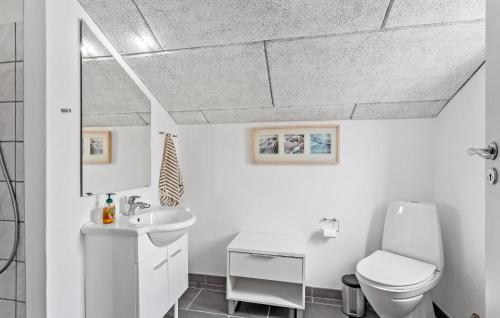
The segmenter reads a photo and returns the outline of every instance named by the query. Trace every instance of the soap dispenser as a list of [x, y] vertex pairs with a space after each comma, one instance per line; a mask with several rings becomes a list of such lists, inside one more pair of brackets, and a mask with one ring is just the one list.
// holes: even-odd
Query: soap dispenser
[[[102, 223], [102, 210], [99, 205], [100, 198], [99, 194], [96, 194], [95, 197], [95, 201], [94, 206], [91, 211], [91, 222], [96, 223]], [[92, 195], [91, 193], [87, 195]]]
[[104, 224], [111, 224], [115, 222], [115, 213], [116, 208], [112, 198], [111, 197], [112, 195], [116, 195], [113, 193], [108, 193], [107, 195], [108, 197], [106, 201], [106, 203], [102, 211], [103, 221]]

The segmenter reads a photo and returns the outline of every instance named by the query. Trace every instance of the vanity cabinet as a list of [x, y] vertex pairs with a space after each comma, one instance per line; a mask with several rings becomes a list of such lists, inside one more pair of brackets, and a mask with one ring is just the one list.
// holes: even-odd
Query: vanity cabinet
[[177, 301], [188, 287], [188, 233], [166, 246], [161, 247], [154, 245], [147, 234], [136, 236], [103, 235], [95, 234], [85, 236], [85, 288], [86, 318], [162, 318], [172, 306], [175, 306], [175, 313], [177, 313]]

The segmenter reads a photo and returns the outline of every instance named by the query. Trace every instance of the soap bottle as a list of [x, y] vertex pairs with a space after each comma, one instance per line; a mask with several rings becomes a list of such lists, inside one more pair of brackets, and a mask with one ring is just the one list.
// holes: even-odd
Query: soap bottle
[[113, 193], [108, 193], [107, 195], [108, 197], [106, 201], [106, 203], [102, 211], [103, 211], [103, 224], [111, 224], [115, 222], [115, 212], [116, 208], [112, 198], [110, 197], [115, 194]]
[[99, 194], [96, 194], [95, 197], [95, 201], [93, 209], [91, 211], [91, 221], [95, 223], [102, 223], [102, 210], [99, 205]]

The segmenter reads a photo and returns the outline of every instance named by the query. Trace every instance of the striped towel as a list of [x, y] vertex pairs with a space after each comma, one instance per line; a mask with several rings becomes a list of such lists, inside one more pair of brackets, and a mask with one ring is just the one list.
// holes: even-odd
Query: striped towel
[[159, 190], [161, 205], [176, 206], [180, 204], [182, 200], [182, 196], [184, 192], [184, 187], [177, 157], [176, 151], [171, 134], [166, 134], [165, 140], [163, 161], [161, 167], [159, 183]]

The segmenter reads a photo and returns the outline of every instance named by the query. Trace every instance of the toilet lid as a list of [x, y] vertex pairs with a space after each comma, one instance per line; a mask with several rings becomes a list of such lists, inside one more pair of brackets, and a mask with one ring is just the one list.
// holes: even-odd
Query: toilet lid
[[431, 264], [385, 251], [379, 250], [358, 263], [357, 268], [357, 273], [368, 280], [382, 285], [396, 287], [412, 286], [421, 283], [430, 278], [436, 269], [436, 266]]

